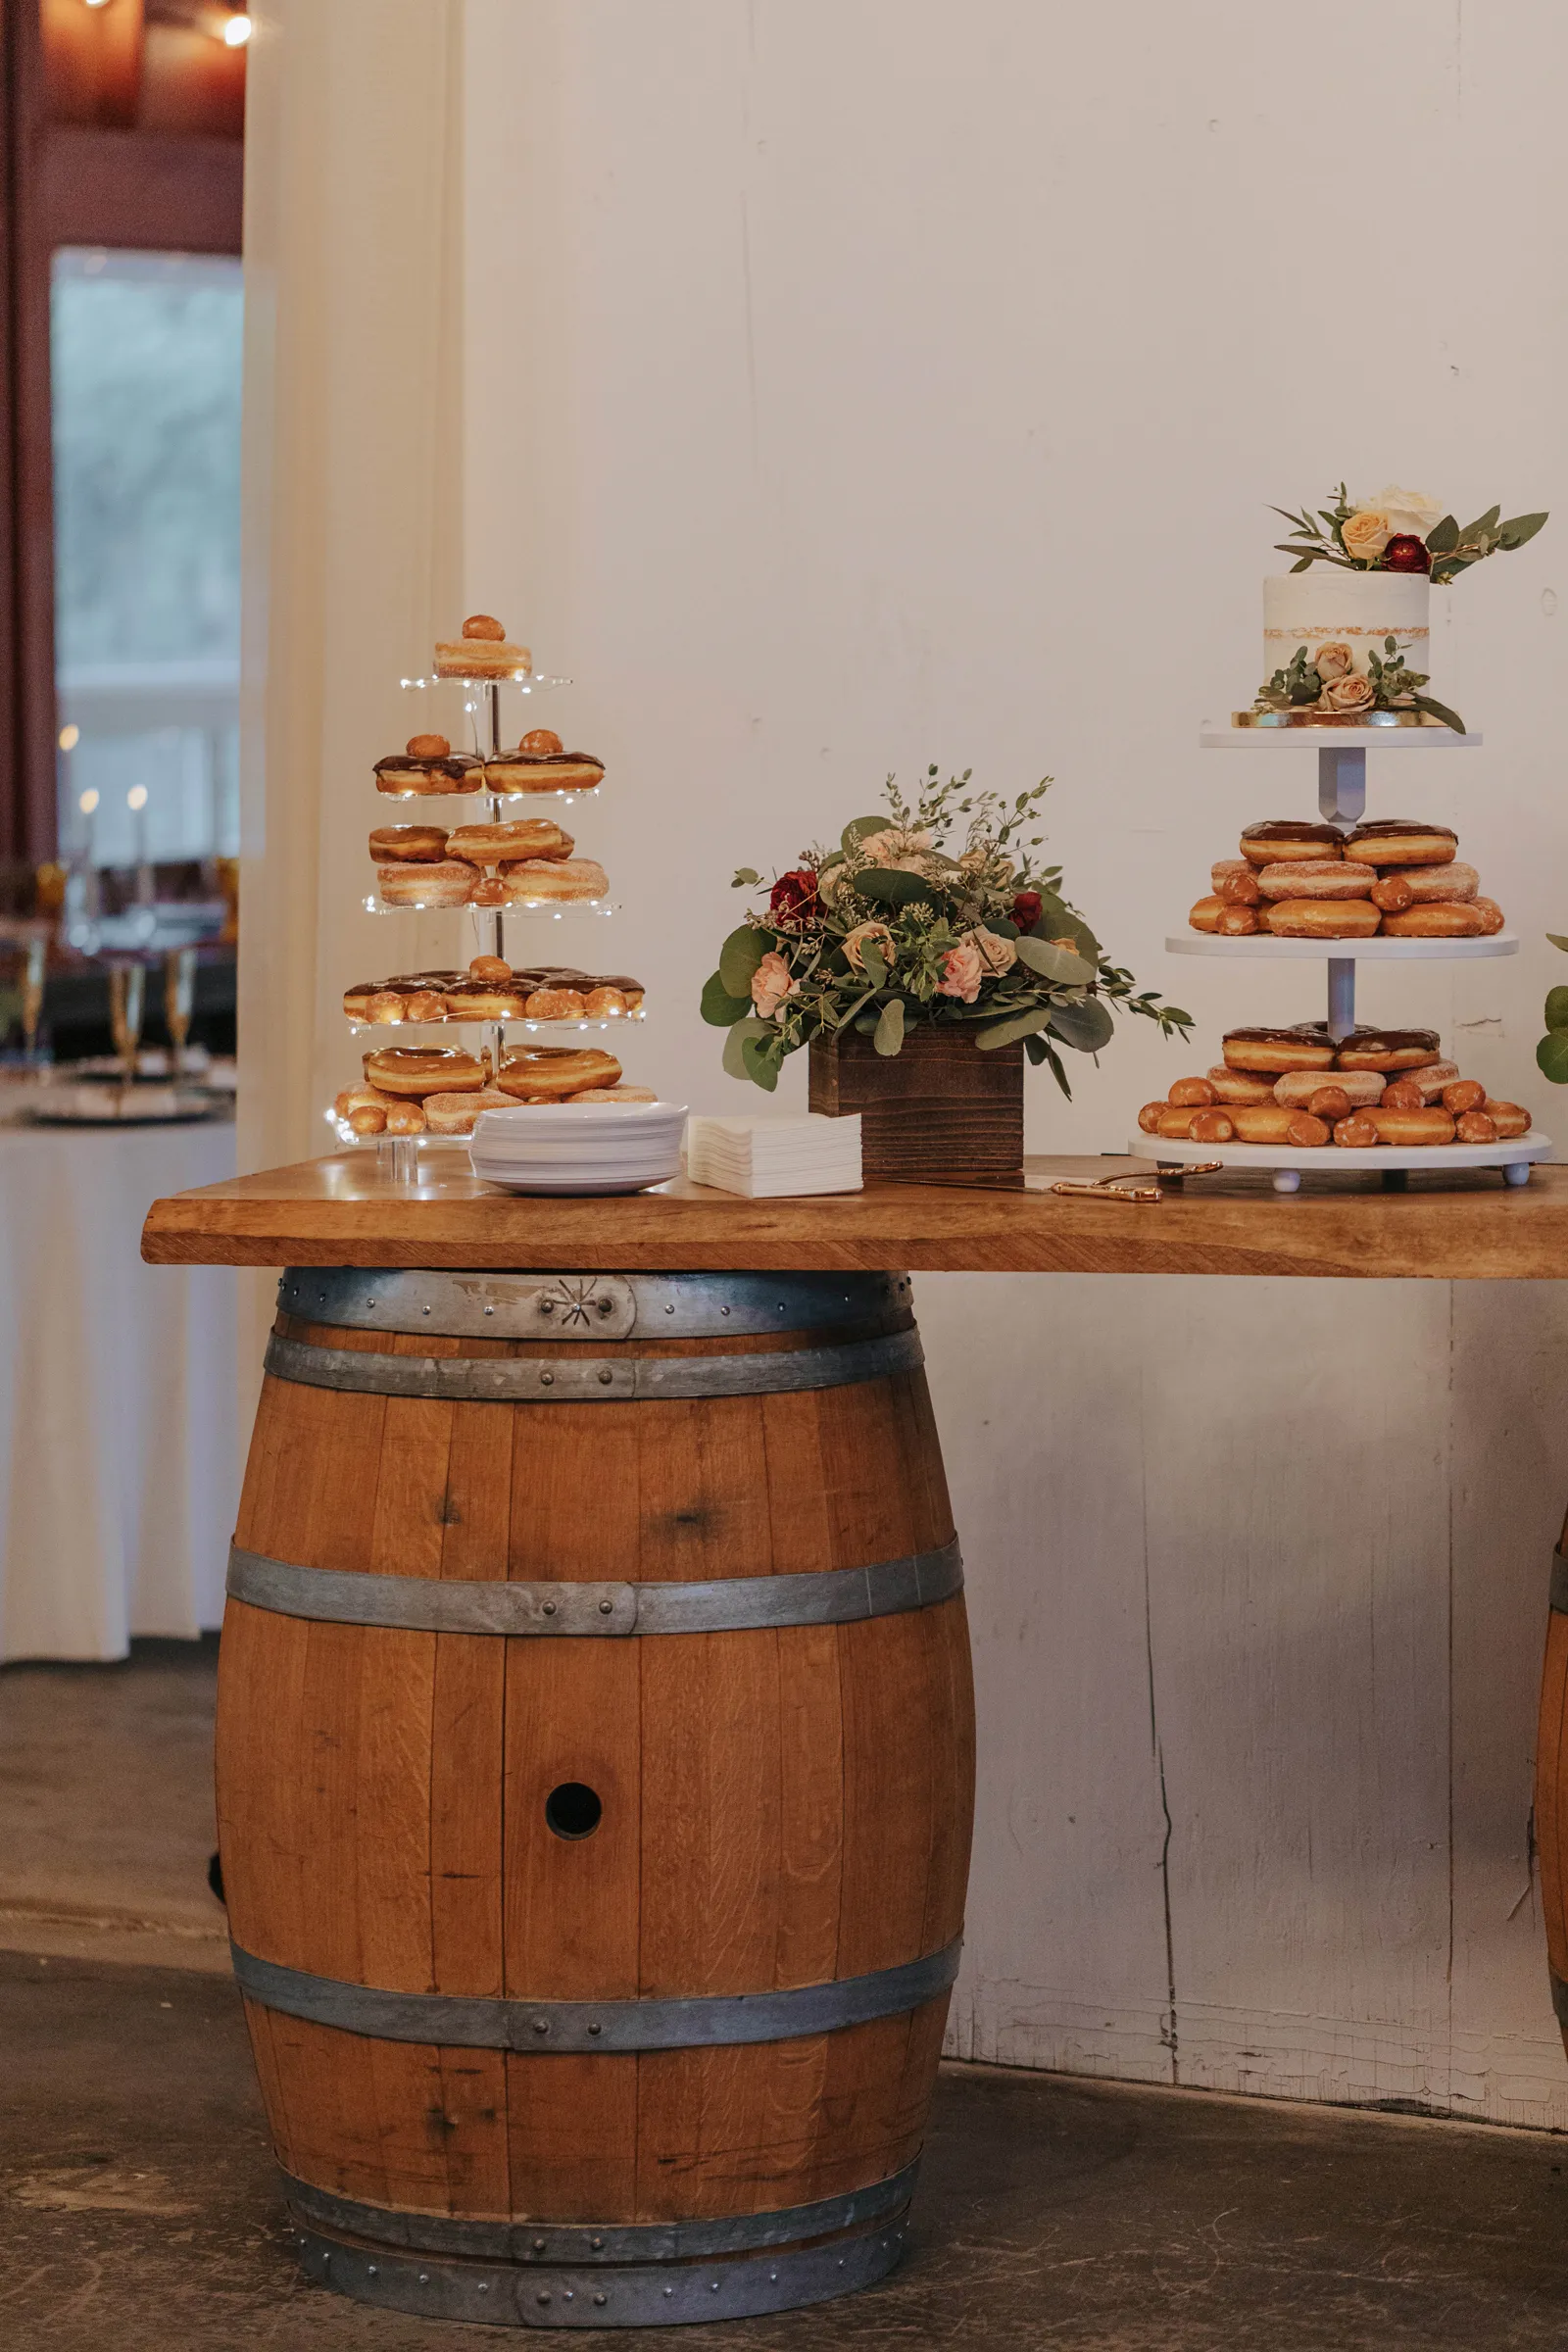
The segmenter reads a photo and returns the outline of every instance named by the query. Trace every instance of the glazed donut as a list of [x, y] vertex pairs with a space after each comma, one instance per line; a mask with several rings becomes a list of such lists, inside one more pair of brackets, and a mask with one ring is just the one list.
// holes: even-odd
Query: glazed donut
[[1486, 920], [1474, 906], [1465, 904], [1414, 904], [1404, 910], [1387, 914], [1383, 919], [1384, 935], [1395, 938], [1460, 938], [1482, 936]]
[[1392, 870], [1374, 884], [1368, 895], [1374, 905], [1386, 913], [1402, 911], [1414, 902], [1415, 894], [1410, 882], [1402, 872]]
[[573, 838], [552, 820], [537, 818], [503, 822], [464, 825], [453, 832], [447, 844], [448, 854], [477, 865], [492, 866], [518, 859], [560, 859], [571, 857]]
[[394, 1102], [385, 1113], [385, 1131], [391, 1135], [424, 1133], [426, 1125], [423, 1109], [417, 1101]]
[[365, 1080], [383, 1094], [405, 1099], [419, 1099], [433, 1093], [476, 1090], [484, 1084], [484, 1068], [473, 1055], [458, 1048], [390, 1048], [368, 1052], [364, 1058]]
[[1224, 1108], [1208, 1107], [1195, 1111], [1188, 1132], [1191, 1141], [1208, 1144], [1225, 1144], [1234, 1140], [1235, 1130], [1232, 1115]]
[[1298, 822], [1294, 820], [1265, 820], [1243, 829], [1240, 844], [1242, 857], [1258, 868], [1279, 859], [1299, 860], [1326, 860], [1343, 855], [1343, 839], [1339, 828], [1329, 823]]
[[587, 1048], [576, 1050], [539, 1048], [521, 1050], [510, 1055], [497, 1075], [496, 1085], [511, 1097], [559, 1100], [587, 1089], [610, 1087], [619, 1082], [623, 1072], [616, 1057], [601, 1049]]
[[1290, 1072], [1278, 1078], [1273, 1087], [1273, 1099], [1292, 1107], [1312, 1107], [1312, 1097], [1328, 1088], [1342, 1092], [1348, 1097], [1348, 1113], [1381, 1100], [1385, 1081], [1375, 1072], [1335, 1070], [1330, 1073], [1310, 1070]]
[[521, 737], [518, 748], [525, 754], [542, 757], [560, 756], [564, 751], [563, 739], [552, 729], [540, 727], [528, 731]]
[[433, 825], [398, 824], [373, 828], [368, 837], [369, 854], [374, 860], [437, 863], [448, 855], [448, 835], [445, 829]]
[[1460, 1079], [1450, 1083], [1442, 1090], [1441, 1099], [1443, 1107], [1455, 1116], [1484, 1109], [1487, 1099], [1485, 1087], [1478, 1081]]
[[1317, 1087], [1302, 1106], [1311, 1115], [1322, 1120], [1332, 1128], [1335, 1122], [1349, 1115], [1352, 1107], [1350, 1098], [1344, 1088], [1335, 1083]]
[[474, 981], [508, 983], [514, 978], [512, 968], [505, 959], [498, 956], [482, 955], [471, 959], [467, 967], [467, 978]]
[[1351, 1115], [1337, 1122], [1333, 1132], [1334, 1143], [1341, 1148], [1353, 1149], [1366, 1149], [1376, 1147], [1382, 1140], [1376, 1127], [1367, 1116], [1364, 1110], [1355, 1110]]
[[1218, 1099], [1211, 1082], [1205, 1078], [1190, 1077], [1176, 1080], [1168, 1090], [1167, 1102], [1171, 1107], [1198, 1108], [1214, 1105]]
[[443, 992], [435, 989], [424, 989], [412, 992], [405, 999], [405, 1019], [411, 1022], [444, 1021], [447, 1015]]
[[1211, 885], [1215, 896], [1225, 903], [1256, 906], [1260, 896], [1256, 869], [1245, 858], [1217, 860], [1211, 870]]
[[1424, 1107], [1429, 1100], [1411, 1077], [1403, 1077], [1389, 1081], [1381, 1098], [1382, 1104], [1391, 1109]]
[[619, 1085], [612, 1088], [588, 1089], [568, 1099], [571, 1103], [592, 1104], [625, 1102], [654, 1102], [660, 1100], [655, 1090], [633, 1085]]
[[1376, 1127], [1380, 1143], [1401, 1146], [1435, 1146], [1454, 1141], [1454, 1122], [1450, 1114], [1438, 1105], [1391, 1108], [1380, 1104], [1359, 1114]]
[[1375, 867], [1346, 859], [1278, 859], [1259, 871], [1258, 887], [1263, 897], [1274, 903], [1303, 899], [1324, 900], [1365, 900], [1378, 877]]
[[[1379, 879], [1384, 888], [1396, 883], [1403, 883], [1409, 889], [1410, 899], [1403, 904], [1447, 903], [1468, 903], [1475, 899], [1479, 886], [1478, 870], [1466, 861], [1456, 859], [1441, 865], [1419, 865], [1387, 867]], [[1402, 911], [1402, 906], [1396, 906], [1390, 910]], [[1386, 898], [1379, 903], [1389, 906], [1391, 902]]]
[[1276, 1102], [1272, 1104], [1235, 1107], [1230, 1113], [1238, 1140], [1250, 1143], [1287, 1143], [1298, 1148], [1316, 1148], [1329, 1143], [1330, 1129], [1324, 1121], [1303, 1110]]
[[1190, 927], [1198, 931], [1210, 934], [1217, 933], [1220, 915], [1224, 910], [1225, 903], [1216, 896], [1208, 896], [1195, 903], [1190, 911], [1189, 918]]
[[448, 1018], [480, 1021], [504, 1021], [522, 1017], [525, 1004], [525, 992], [514, 985], [471, 980], [458, 983], [444, 993], [443, 1001]]
[[1222, 1054], [1227, 1067], [1277, 1076], [1289, 1070], [1328, 1068], [1334, 1064], [1336, 1050], [1325, 1023], [1301, 1023], [1290, 1028], [1245, 1027], [1226, 1032], [1222, 1040]]
[[347, 1123], [353, 1133], [360, 1136], [368, 1136], [380, 1133], [385, 1129], [388, 1113], [387, 1109], [369, 1105], [357, 1107], [347, 1114]]
[[1281, 937], [1330, 940], [1370, 937], [1377, 933], [1384, 917], [1365, 896], [1351, 900], [1295, 899], [1274, 902], [1271, 906], [1270, 931]]
[[1218, 1102], [1222, 1104], [1265, 1102], [1274, 1100], [1274, 1081], [1269, 1077], [1232, 1069], [1223, 1064], [1212, 1066], [1206, 1074]]
[[1222, 902], [1214, 932], [1221, 936], [1253, 936], [1263, 927], [1260, 918], [1263, 909], [1250, 905]]
[[1455, 1141], [1468, 1144], [1494, 1143], [1498, 1140], [1497, 1128], [1493, 1118], [1483, 1110], [1473, 1108], [1460, 1112], [1455, 1119]]
[[403, 992], [384, 989], [371, 993], [368, 1000], [363, 1017], [373, 1025], [387, 1025], [401, 1023], [405, 1017], [407, 999]]
[[1146, 1102], [1138, 1112], [1138, 1124], [1141, 1131], [1151, 1135], [1159, 1132], [1159, 1124], [1169, 1106], [1162, 1101]]
[[356, 1109], [374, 1108], [385, 1111], [396, 1099], [369, 1085], [363, 1084], [341, 1090], [334, 1101], [333, 1109], [338, 1118], [347, 1119]]
[[503, 906], [509, 903], [509, 893], [499, 868], [490, 873], [480, 874], [474, 883], [468, 902], [472, 906], [493, 908]]
[[1498, 1139], [1514, 1139], [1528, 1134], [1531, 1126], [1530, 1114], [1523, 1107], [1512, 1102], [1489, 1098], [1483, 1105], [1484, 1112], [1492, 1119]]
[[477, 614], [464, 620], [460, 641], [437, 641], [435, 647], [435, 673], [438, 677], [484, 678], [527, 677], [531, 671], [531, 656], [528, 648], [506, 641], [503, 625], [488, 614]]
[[544, 989], [530, 993], [525, 1000], [524, 1010], [526, 1017], [532, 1020], [555, 1020], [577, 1019], [584, 1017], [586, 1001], [579, 991], [565, 989]]
[[595, 900], [604, 897], [610, 888], [604, 867], [593, 860], [565, 858], [551, 860], [521, 859], [508, 867], [504, 877], [508, 902]]
[[1167, 1105], [1162, 1107], [1161, 1114], [1152, 1132], [1161, 1137], [1175, 1139], [1186, 1139], [1190, 1137], [1193, 1122], [1201, 1114], [1202, 1106], [1172, 1107]]
[[1422, 1067], [1440, 1059], [1440, 1039], [1437, 1032], [1426, 1030], [1382, 1030], [1357, 1025], [1339, 1042], [1337, 1058], [1340, 1069], [1367, 1069], [1385, 1071]]
[[447, 738], [438, 734], [418, 734], [409, 739], [405, 755], [393, 756], [376, 762], [373, 770], [377, 791], [392, 797], [430, 796], [477, 792], [482, 778], [482, 761], [466, 755], [453, 755]]
[[513, 1098], [490, 1086], [476, 1092], [436, 1094], [424, 1098], [423, 1106], [427, 1127], [432, 1134], [449, 1135], [466, 1135], [471, 1133], [481, 1112], [490, 1109], [514, 1107]]
[[393, 863], [376, 867], [378, 894], [383, 905], [402, 906], [453, 906], [467, 904], [478, 877], [475, 867], [457, 861], [443, 861], [435, 863]]
[[1503, 930], [1505, 918], [1499, 905], [1489, 897], [1477, 896], [1471, 903], [1474, 910], [1482, 919], [1482, 936], [1492, 936]]
[[1404, 1081], [1415, 1086], [1423, 1102], [1431, 1102], [1441, 1100], [1444, 1089], [1458, 1079], [1459, 1072], [1456, 1064], [1449, 1060], [1441, 1058], [1436, 1061], [1406, 1072], [1403, 1076]]
[[585, 995], [583, 1007], [585, 1016], [591, 1018], [609, 1018], [629, 1015], [635, 1008], [623, 991], [612, 985], [599, 985]]
[[1412, 820], [1367, 820], [1353, 827], [1345, 838], [1346, 853], [1373, 865], [1445, 864], [1455, 858], [1457, 837], [1452, 829]]

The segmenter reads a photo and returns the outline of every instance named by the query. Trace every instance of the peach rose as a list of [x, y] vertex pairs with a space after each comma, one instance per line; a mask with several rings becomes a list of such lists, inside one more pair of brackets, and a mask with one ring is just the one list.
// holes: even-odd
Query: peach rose
[[1369, 678], [1355, 673], [1326, 683], [1321, 699], [1322, 707], [1330, 710], [1345, 712], [1359, 710], [1371, 704], [1373, 697], [1373, 689]]
[[893, 935], [886, 924], [875, 920], [867, 920], [855, 927], [846, 937], [843, 943], [845, 955], [856, 971], [863, 970], [863, 948], [867, 941], [875, 945], [885, 963], [891, 964], [895, 958]]
[[1395, 529], [1388, 515], [1380, 510], [1369, 508], [1353, 513], [1342, 525], [1343, 542], [1347, 553], [1357, 562], [1370, 564], [1383, 551]]
[[932, 847], [932, 833], [923, 829], [905, 828], [893, 825], [862, 838], [858, 846], [865, 858], [872, 864], [919, 873], [925, 870], [920, 854]]
[[962, 944], [972, 946], [978, 954], [985, 973], [995, 976], [1007, 971], [1017, 961], [1017, 951], [1013, 941], [980, 926], [964, 934]]
[[1325, 685], [1348, 674], [1352, 666], [1351, 651], [1348, 645], [1339, 641], [1331, 641], [1320, 646], [1314, 655], [1313, 665]]
[[944, 977], [938, 985], [937, 993], [972, 1004], [976, 1001], [985, 969], [980, 951], [966, 938], [945, 956], [943, 963]]
[[763, 1019], [773, 1018], [782, 1003], [797, 988], [786, 959], [776, 952], [770, 951], [762, 956], [753, 976], [751, 994], [757, 1014]]

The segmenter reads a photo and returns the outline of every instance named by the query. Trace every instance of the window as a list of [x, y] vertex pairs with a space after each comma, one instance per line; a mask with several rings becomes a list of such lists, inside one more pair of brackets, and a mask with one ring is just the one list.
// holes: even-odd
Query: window
[[240, 262], [223, 257], [65, 248], [52, 259], [51, 318], [60, 854], [104, 868], [238, 854], [239, 490], [242, 290]]

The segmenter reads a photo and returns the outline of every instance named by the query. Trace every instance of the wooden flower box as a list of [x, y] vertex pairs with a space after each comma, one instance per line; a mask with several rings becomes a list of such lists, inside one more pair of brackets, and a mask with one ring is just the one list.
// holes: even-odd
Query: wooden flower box
[[862, 1171], [867, 1180], [963, 1184], [1022, 1179], [1024, 1052], [1021, 1043], [988, 1052], [978, 1051], [970, 1023], [911, 1027], [897, 1057], [877, 1054], [871, 1038], [853, 1033], [810, 1042], [808, 1109], [831, 1116], [859, 1113], [862, 1124]]

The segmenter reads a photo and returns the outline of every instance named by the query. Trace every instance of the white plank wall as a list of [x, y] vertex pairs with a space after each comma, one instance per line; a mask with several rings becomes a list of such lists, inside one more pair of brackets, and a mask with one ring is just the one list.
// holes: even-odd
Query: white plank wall
[[[739, 1102], [694, 1002], [737, 904], [725, 885], [736, 863], [780, 864], [929, 759], [1013, 790], [1050, 768], [1053, 848], [1114, 953], [1199, 1016], [1194, 1050], [1127, 1033], [1065, 1105], [1033, 1081], [1035, 1148], [1114, 1149], [1141, 1100], [1214, 1056], [1224, 1024], [1319, 1010], [1317, 974], [1174, 962], [1162, 946], [1243, 821], [1311, 808], [1311, 763], [1198, 753], [1197, 724], [1251, 693], [1271, 503], [1403, 478], [1465, 509], [1554, 507], [1545, 537], [1458, 584], [1439, 633], [1438, 681], [1488, 745], [1403, 764], [1371, 808], [1450, 820], [1527, 941], [1518, 960], [1381, 973], [1364, 990], [1368, 1013], [1439, 1022], [1470, 1067], [1568, 1138], [1568, 1106], [1533, 1069], [1542, 994], [1568, 970], [1542, 935], [1568, 926], [1561, 588], [1568, 583], [1567, 318], [1560, 297], [1568, 20], [1543, 0], [1325, 0], [1315, 9], [997, 0], [467, 0], [466, 592], [583, 682], [559, 708], [564, 730], [607, 757], [612, 781], [580, 835], [625, 892], [612, 960], [649, 980], [654, 1011], [631, 1072], [703, 1108]], [[918, 1286], [972, 1592], [984, 1734], [979, 1837], [955, 2048], [1004, 2062], [1568, 2127], [1568, 2071], [1550, 2015], [1528, 1829], [1533, 1715], [1548, 1549], [1568, 1492], [1568, 1301], [1555, 1288], [944, 1277]]]

